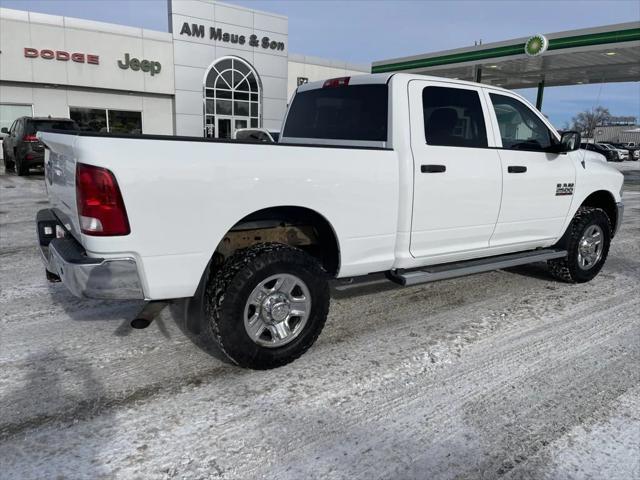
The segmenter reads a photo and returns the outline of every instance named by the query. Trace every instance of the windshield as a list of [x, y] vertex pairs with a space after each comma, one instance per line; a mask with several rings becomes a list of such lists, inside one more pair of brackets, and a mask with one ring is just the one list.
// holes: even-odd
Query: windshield
[[39, 131], [44, 130], [67, 130], [69, 131], [78, 130], [78, 128], [74, 121], [69, 121], [51, 120], [35, 121], [32, 120], [27, 122], [26, 129], [26, 135], [32, 135]]
[[386, 84], [369, 84], [365, 85], [344, 86], [329, 88], [322, 88], [300, 92], [295, 95], [293, 102], [288, 113], [282, 137], [371, 141], [387, 141], [387, 131], [388, 89]]

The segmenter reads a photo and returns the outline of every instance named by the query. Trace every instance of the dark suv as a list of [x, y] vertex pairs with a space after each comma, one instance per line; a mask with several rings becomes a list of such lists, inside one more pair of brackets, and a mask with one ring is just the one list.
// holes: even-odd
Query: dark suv
[[3, 128], [2, 133], [6, 134], [2, 143], [4, 165], [7, 171], [14, 170], [19, 176], [28, 175], [30, 168], [44, 166], [44, 145], [36, 138], [36, 133], [41, 130], [80, 130], [73, 120], [66, 118], [36, 117], [20, 117], [14, 121], [10, 129]]
[[596, 152], [604, 156], [607, 161], [621, 161], [618, 154], [616, 150], [609, 149], [597, 143], [581, 143], [580, 148]]

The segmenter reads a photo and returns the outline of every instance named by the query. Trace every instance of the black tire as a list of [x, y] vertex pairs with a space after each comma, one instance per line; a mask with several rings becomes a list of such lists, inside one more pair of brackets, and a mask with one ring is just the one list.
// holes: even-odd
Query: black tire
[[5, 167], [5, 171], [13, 171], [15, 167], [15, 165], [13, 161], [9, 160], [9, 158], [8, 153], [4, 150], [4, 146], [3, 149], [3, 162]]
[[[601, 208], [587, 207], [580, 207], [574, 217], [564, 238], [564, 247], [568, 252], [567, 257], [548, 261], [550, 273], [559, 280], [570, 283], [583, 283], [591, 280], [599, 273], [607, 258], [611, 240], [611, 222], [607, 214]], [[580, 241], [586, 230], [596, 224], [602, 231], [602, 249], [600, 257], [590, 268], [584, 269], [580, 267], [578, 257]]]
[[[267, 243], [257, 245], [238, 251], [228, 258], [222, 268], [212, 274], [208, 280], [204, 297], [204, 309], [208, 324], [205, 333], [232, 362], [242, 367], [254, 369], [271, 369], [290, 363], [299, 357], [311, 347], [323, 329], [329, 309], [330, 294], [327, 274], [320, 264], [315, 258], [301, 250], [284, 244]], [[245, 306], [253, 289], [263, 281], [273, 275], [284, 273], [292, 274], [304, 281], [310, 293], [311, 299], [311, 309], [306, 323], [298, 335], [289, 343], [280, 347], [272, 348], [261, 346], [254, 342], [246, 331], [244, 323]]]
[[29, 175], [29, 169], [24, 166], [17, 156], [14, 159], [14, 167], [15, 173], [19, 176], [25, 176]]

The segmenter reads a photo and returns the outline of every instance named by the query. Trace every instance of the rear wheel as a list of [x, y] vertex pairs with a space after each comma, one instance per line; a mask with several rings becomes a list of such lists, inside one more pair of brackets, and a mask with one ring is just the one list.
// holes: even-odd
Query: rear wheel
[[322, 331], [328, 313], [329, 303], [328, 276], [316, 259], [303, 251], [283, 244], [258, 244], [239, 251], [227, 260], [221, 269], [210, 278], [205, 293], [205, 311], [209, 325], [208, 333], [211, 338], [230, 359], [239, 366], [256, 369], [267, 369], [282, 366], [296, 359], [309, 349]]
[[569, 231], [566, 240], [567, 257], [560, 259], [555, 259], [548, 262], [551, 274], [560, 280], [572, 283], [580, 283], [589, 281], [597, 275], [603, 266], [608, 254], [611, 240], [611, 225], [609, 217], [601, 208], [581, 207], [575, 215], [569, 227]]
[[15, 173], [19, 176], [25, 176], [29, 174], [29, 170], [22, 162], [16, 154], [14, 157], [14, 167]]

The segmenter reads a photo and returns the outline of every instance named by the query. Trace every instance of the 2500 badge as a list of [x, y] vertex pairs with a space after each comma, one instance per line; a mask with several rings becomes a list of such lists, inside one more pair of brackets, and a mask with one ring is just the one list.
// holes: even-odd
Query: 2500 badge
[[574, 187], [574, 183], [557, 183], [556, 192], [556, 196], [573, 195]]

